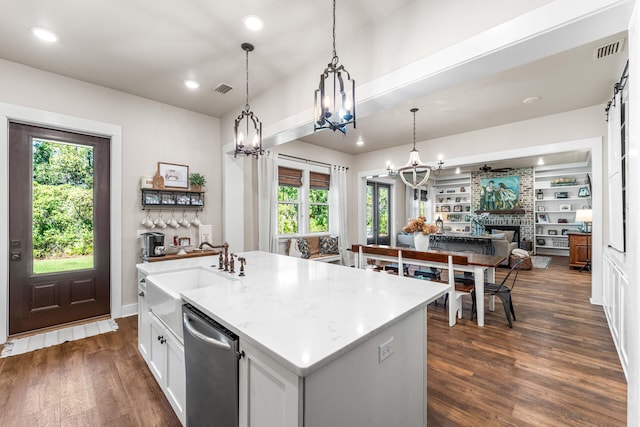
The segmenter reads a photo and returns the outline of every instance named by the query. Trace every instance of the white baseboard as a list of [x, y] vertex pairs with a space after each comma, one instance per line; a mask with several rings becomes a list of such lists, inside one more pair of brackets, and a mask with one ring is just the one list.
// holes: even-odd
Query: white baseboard
[[138, 311], [138, 305], [136, 302], [135, 304], [123, 305], [122, 308], [122, 313], [121, 317], [126, 317], [134, 315], [137, 315]]

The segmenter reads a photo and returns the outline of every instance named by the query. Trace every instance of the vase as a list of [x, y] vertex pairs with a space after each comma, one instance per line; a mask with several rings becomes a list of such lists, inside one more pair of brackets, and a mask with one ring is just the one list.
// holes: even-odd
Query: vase
[[484, 225], [477, 222], [474, 222], [472, 225], [472, 235], [483, 235], [485, 231], [485, 227]]
[[424, 234], [421, 232], [414, 232], [414, 245], [416, 250], [419, 251], [428, 251], [429, 249], [429, 241], [430, 235], [428, 234]]

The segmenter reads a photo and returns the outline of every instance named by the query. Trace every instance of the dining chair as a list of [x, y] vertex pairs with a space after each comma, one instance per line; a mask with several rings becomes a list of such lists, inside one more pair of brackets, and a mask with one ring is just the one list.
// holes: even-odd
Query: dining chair
[[[491, 298], [497, 296], [501, 300], [510, 329], [513, 327], [512, 322], [516, 320], [516, 318], [512, 302], [511, 292], [516, 283], [517, 277], [524, 259], [522, 258], [516, 261], [500, 284], [496, 284], [488, 282], [484, 282], [484, 293]], [[475, 289], [471, 291], [472, 303], [472, 320], [476, 313], [476, 298]]]

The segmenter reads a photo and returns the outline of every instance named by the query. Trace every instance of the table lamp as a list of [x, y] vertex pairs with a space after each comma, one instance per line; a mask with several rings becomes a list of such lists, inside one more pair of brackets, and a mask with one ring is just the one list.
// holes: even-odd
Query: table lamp
[[592, 222], [592, 209], [577, 209], [576, 212], [575, 222], [579, 221], [584, 223], [583, 227], [585, 232], [586, 240], [586, 262], [584, 266], [579, 270], [581, 272], [585, 270], [591, 271], [591, 264], [589, 256], [589, 230], [587, 224]]

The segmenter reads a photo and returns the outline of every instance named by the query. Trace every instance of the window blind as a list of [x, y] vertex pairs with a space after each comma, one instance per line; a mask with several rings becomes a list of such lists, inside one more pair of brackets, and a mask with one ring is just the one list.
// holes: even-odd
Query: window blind
[[302, 170], [301, 170], [279, 166], [278, 171], [278, 181], [279, 185], [284, 186], [300, 187], [302, 184]]
[[330, 186], [330, 175], [321, 173], [314, 172], [310, 172], [310, 188], [317, 189], [324, 189], [329, 190]]

